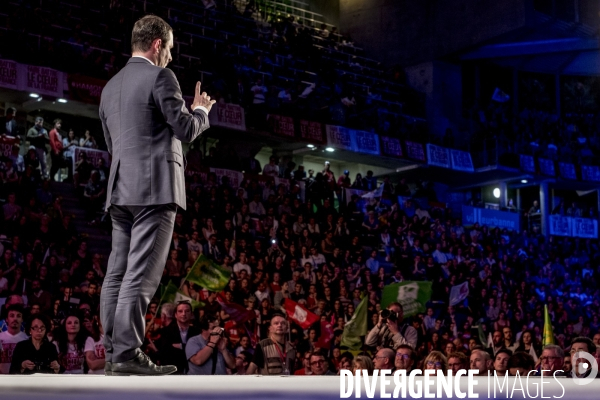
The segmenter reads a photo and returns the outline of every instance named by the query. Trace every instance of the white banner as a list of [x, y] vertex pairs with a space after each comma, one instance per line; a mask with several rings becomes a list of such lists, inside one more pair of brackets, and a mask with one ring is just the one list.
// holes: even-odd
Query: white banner
[[[73, 171], [75, 171], [77, 162], [81, 159], [81, 154], [85, 153], [89, 162], [95, 167], [99, 166], [98, 165], [98, 161], [100, 158], [104, 159], [106, 168], [110, 168], [110, 154], [106, 151], [94, 149], [83, 147], [74, 147], [73, 166]], [[88, 182], [81, 182], [86, 184]]]
[[449, 149], [439, 146], [431, 144], [426, 145], [427, 148], [428, 164], [440, 167], [447, 168], [451, 168], [450, 161], [450, 154]]
[[469, 152], [451, 149], [450, 152], [452, 165], [452, 169], [462, 171], [470, 172], [474, 172], [474, 168], [471, 156]]
[[466, 299], [469, 294], [469, 289], [467, 280], [461, 284], [454, 286], [451, 289], [449, 301], [449, 306], [453, 306], [460, 303], [465, 299]]
[[351, 132], [349, 129], [339, 126], [330, 125], [326, 125], [327, 145], [337, 149], [348, 150], [352, 151], [354, 147], [352, 141], [352, 137]]

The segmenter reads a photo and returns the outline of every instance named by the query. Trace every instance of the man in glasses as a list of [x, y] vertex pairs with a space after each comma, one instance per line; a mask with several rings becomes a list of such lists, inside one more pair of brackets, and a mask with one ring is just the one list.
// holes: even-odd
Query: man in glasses
[[304, 353], [303, 357], [303, 361], [302, 363], [304, 368], [300, 369], [293, 374], [298, 376], [303, 375], [311, 375], [312, 373], [311, 369], [310, 360], [311, 355], [310, 351], [308, 351]]
[[329, 364], [327, 360], [321, 350], [316, 350], [310, 354], [310, 363], [312, 375], [334, 375], [329, 369]]
[[557, 376], [564, 376], [563, 366], [564, 362], [564, 352], [560, 346], [554, 345], [546, 345], [543, 349], [540, 359], [541, 361], [541, 365], [536, 374], [536, 376], [542, 375], [545, 376], [554, 376], [555, 371]]
[[234, 375], [246, 375], [246, 372], [250, 362], [252, 359], [252, 354], [246, 351], [241, 351], [235, 358], [235, 371]]
[[454, 352], [448, 355], [448, 367], [452, 372], [453, 376], [456, 376], [457, 372], [461, 370], [466, 370], [469, 366], [469, 360], [465, 354], [461, 352]]
[[388, 348], [381, 348], [376, 354], [373, 360], [375, 369], [384, 370], [393, 370], [394, 368], [395, 357], [396, 355], [392, 349]]
[[410, 373], [414, 366], [415, 360], [415, 353], [411, 346], [405, 344], [399, 346], [396, 351], [395, 366], [397, 370], [405, 370], [407, 375]]

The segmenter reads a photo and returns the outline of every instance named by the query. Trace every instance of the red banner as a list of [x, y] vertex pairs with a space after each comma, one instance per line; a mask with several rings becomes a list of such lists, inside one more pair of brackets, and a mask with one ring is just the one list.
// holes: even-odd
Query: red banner
[[395, 157], [403, 157], [401, 142], [399, 138], [393, 138], [385, 136], [380, 136], [381, 142], [381, 151], [383, 155]]
[[106, 81], [77, 74], [69, 74], [67, 78], [69, 94], [71, 99], [74, 100], [92, 104], [99, 104], [102, 91], [107, 82]]
[[18, 144], [20, 143], [20, 139], [16, 137], [3, 135], [1, 136], [0, 137], [0, 156], [9, 157], [12, 153], [12, 148], [14, 144]]
[[274, 134], [285, 137], [295, 137], [294, 119], [291, 117], [270, 114], [267, 118]]
[[324, 144], [326, 143], [326, 139], [324, 133], [324, 129], [323, 124], [317, 122], [304, 120], [300, 120], [299, 123], [301, 138], [311, 143]]
[[426, 161], [426, 157], [423, 145], [420, 143], [408, 141], [405, 141], [407, 157], [418, 161], [424, 162]]
[[299, 325], [304, 329], [306, 329], [319, 320], [319, 317], [301, 305], [289, 299], [285, 299], [284, 307], [289, 318]]

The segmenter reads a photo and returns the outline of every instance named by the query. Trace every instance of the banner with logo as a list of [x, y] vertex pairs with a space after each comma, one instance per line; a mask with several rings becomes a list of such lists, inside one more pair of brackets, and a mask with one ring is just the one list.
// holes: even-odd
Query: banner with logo
[[431, 165], [446, 168], [451, 168], [449, 149], [439, 146], [431, 144], [426, 144], [427, 152], [428, 164]]
[[384, 136], [380, 136], [381, 150], [381, 154], [388, 156], [401, 158], [403, 155], [402, 147], [400, 139]]
[[102, 91], [107, 82], [104, 80], [93, 78], [78, 74], [68, 74], [67, 81], [69, 93], [69, 97], [73, 100], [79, 101], [92, 104], [99, 104]]
[[467, 206], [462, 206], [462, 218], [465, 225], [469, 226], [478, 223], [493, 228], [497, 227], [501, 229], [505, 228], [516, 231], [520, 231], [520, 217], [518, 213], [514, 213], [503, 211]]
[[235, 104], [221, 103], [215, 103], [213, 106], [209, 115], [209, 121], [212, 126], [216, 126], [244, 131], [246, 130], [244, 109], [240, 106]]
[[527, 155], [520, 155], [520, 168], [522, 171], [531, 173], [535, 173], [536, 169], [535, 168], [535, 161], [533, 156]]
[[48, 95], [56, 97], [63, 97], [64, 93], [63, 85], [64, 81], [63, 72], [55, 70], [50, 68], [37, 66], [25, 65], [19, 65], [24, 71], [25, 78], [22, 90], [38, 93], [44, 95]]
[[332, 125], [326, 125], [327, 143], [328, 145], [337, 149], [348, 150], [352, 151], [354, 148], [352, 139], [352, 135], [350, 130], [344, 127]]
[[596, 182], [600, 182], [600, 167], [596, 166], [590, 166], [582, 165], [581, 168], [582, 180]]
[[409, 317], [426, 311], [426, 303], [430, 300], [432, 293], [432, 282], [418, 281], [406, 281], [404, 282], [384, 286], [381, 303], [381, 308], [384, 309], [390, 304], [394, 302], [398, 302], [402, 305], [405, 317]]
[[570, 237], [572, 234], [572, 228], [571, 224], [572, 222], [572, 218], [558, 215], [550, 215], [549, 219], [550, 229], [549, 228], [550, 235], [561, 236], [565, 236]]
[[474, 172], [474, 168], [471, 156], [469, 152], [462, 151], [458, 150], [450, 149], [451, 161], [452, 165], [452, 169], [461, 171], [470, 172]]
[[598, 221], [593, 219], [583, 218], [577, 218], [572, 218], [572, 222], [573, 236], [576, 237], [594, 239], [598, 238]]
[[273, 133], [280, 136], [291, 138], [295, 138], [295, 132], [294, 121], [293, 117], [270, 114], [267, 116], [267, 120], [271, 128]]
[[311, 143], [322, 144], [326, 144], [326, 139], [324, 133], [323, 124], [317, 122], [304, 120], [300, 120], [299, 125], [300, 137], [304, 140]]
[[567, 179], [577, 180], [577, 175], [576, 173], [574, 164], [570, 163], [559, 162], [559, 172], [561, 177]]
[[3, 87], [17, 90], [19, 89], [18, 72], [18, 63], [10, 60], [0, 60], [0, 86]]
[[540, 168], [540, 172], [545, 175], [552, 176], [556, 176], [554, 161], [553, 160], [540, 158], [538, 160]]
[[84, 147], [74, 147], [73, 166], [73, 171], [75, 171], [77, 162], [81, 161], [81, 154], [85, 153], [89, 162], [95, 167], [98, 166], [98, 159], [104, 159], [106, 168], [110, 168], [110, 154], [106, 151], [95, 149], [88, 148]]
[[426, 162], [426, 158], [425, 151], [422, 144], [420, 143], [409, 141], [405, 141], [406, 151], [406, 156], [411, 159], [417, 161]]
[[379, 143], [379, 139], [377, 134], [365, 131], [352, 130], [353, 141], [354, 147], [354, 151], [367, 154], [376, 155], [380, 155]]

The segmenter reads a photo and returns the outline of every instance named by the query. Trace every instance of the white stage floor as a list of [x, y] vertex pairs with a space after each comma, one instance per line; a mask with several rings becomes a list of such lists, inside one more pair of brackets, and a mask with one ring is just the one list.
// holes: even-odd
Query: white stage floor
[[[118, 377], [59, 375], [7, 376], [0, 376], [0, 399], [21, 400], [96, 400], [129, 400], [234, 399], [248, 400], [263, 399], [340, 399], [340, 378], [336, 376], [324, 377], [272, 377], [250, 376], [200, 376]], [[577, 386], [569, 379], [560, 379], [564, 389], [550, 378], [544, 386], [543, 398], [559, 398], [571, 400], [598, 400], [600, 391], [600, 378], [586, 386]], [[529, 385], [531, 393], [514, 392], [512, 398], [520, 399], [536, 397], [535, 386], [532, 380]], [[488, 398], [486, 378], [480, 380], [476, 390], [480, 399]], [[467, 379], [461, 379], [461, 390], [467, 391]], [[377, 387], [374, 398], [380, 398], [380, 391]], [[511, 398], [498, 393], [496, 398]], [[367, 398], [363, 388], [361, 399]], [[511, 378], [508, 383], [511, 388], [514, 382]], [[539, 377], [534, 381], [539, 386]], [[493, 389], [489, 398], [494, 398]], [[357, 398], [353, 392], [351, 399]], [[537, 393], [537, 398], [541, 398], [541, 393]], [[431, 391], [435, 393], [435, 385]]]

